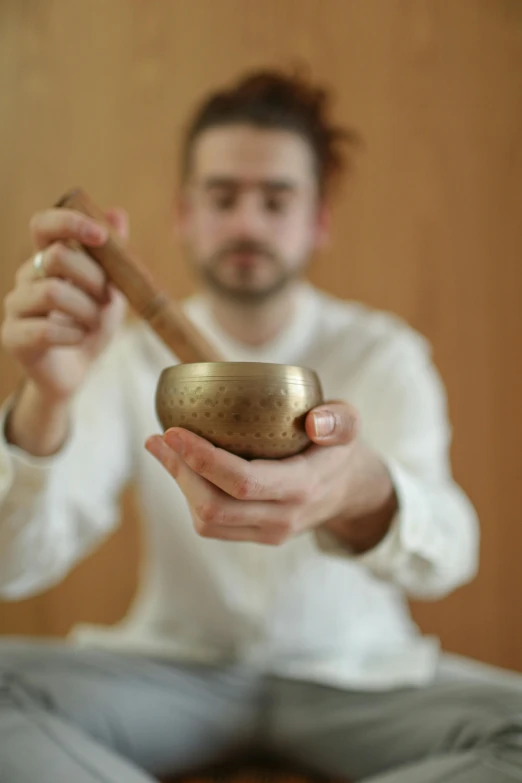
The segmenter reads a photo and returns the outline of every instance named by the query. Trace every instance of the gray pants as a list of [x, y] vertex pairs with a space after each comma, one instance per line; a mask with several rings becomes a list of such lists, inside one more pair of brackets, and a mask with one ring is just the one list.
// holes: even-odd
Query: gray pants
[[235, 668], [213, 669], [201, 666], [184, 666], [114, 652], [73, 650], [61, 644], [27, 644], [13, 640], [0, 643], [0, 783], [143, 783], [210, 764], [249, 747], [262, 748], [306, 768], [342, 778], [375, 783], [505, 783], [522, 779], [522, 678], [500, 676], [487, 683], [479, 677], [442, 676], [431, 686], [373, 693], [349, 691], [273, 678], [263, 678]]

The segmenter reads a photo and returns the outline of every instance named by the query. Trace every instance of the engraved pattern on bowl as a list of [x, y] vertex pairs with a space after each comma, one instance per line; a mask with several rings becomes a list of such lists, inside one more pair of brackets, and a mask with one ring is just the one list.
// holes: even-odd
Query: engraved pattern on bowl
[[321, 386], [317, 375], [307, 368], [278, 364], [238, 362], [214, 362], [175, 365], [163, 371], [158, 382], [156, 397], [156, 409], [159, 420], [164, 430], [176, 426], [185, 428], [207, 439], [215, 445], [248, 459], [259, 458], [275, 459], [292, 456], [303, 451], [310, 442], [304, 428], [304, 420], [308, 411], [323, 401]]

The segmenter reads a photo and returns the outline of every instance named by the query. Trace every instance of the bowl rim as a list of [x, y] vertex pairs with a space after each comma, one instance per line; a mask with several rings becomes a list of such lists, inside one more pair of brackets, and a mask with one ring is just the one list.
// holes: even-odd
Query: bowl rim
[[250, 362], [240, 361], [221, 361], [217, 362], [207, 362], [179, 363], [164, 368], [160, 375], [160, 381], [171, 374], [180, 375], [186, 379], [195, 378], [201, 381], [235, 380], [241, 375], [244, 379], [265, 377], [268, 381], [270, 378], [304, 384], [320, 385], [319, 377], [314, 369], [304, 366], [279, 363], [254, 361]]

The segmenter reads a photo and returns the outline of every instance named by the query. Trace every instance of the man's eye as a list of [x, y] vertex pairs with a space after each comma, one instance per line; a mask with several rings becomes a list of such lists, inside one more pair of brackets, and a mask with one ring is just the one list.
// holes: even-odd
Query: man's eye
[[216, 194], [213, 198], [213, 203], [216, 208], [223, 211], [230, 209], [234, 206], [235, 198], [233, 194], [227, 193], [229, 194]]
[[270, 197], [265, 200], [265, 204], [266, 208], [269, 212], [278, 213], [282, 213], [286, 207], [286, 203], [284, 199], [275, 197]]

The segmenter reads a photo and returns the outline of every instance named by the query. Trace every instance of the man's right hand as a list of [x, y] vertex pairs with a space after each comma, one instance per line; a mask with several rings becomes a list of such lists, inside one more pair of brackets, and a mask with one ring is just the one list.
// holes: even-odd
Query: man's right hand
[[[1, 344], [23, 368], [27, 380], [10, 416], [7, 431], [9, 440], [34, 454], [49, 454], [58, 449], [65, 436], [65, 420], [69, 402], [84, 380], [92, 364], [106, 346], [123, 320], [125, 309], [124, 297], [109, 285], [101, 267], [77, 246], [78, 242], [90, 247], [103, 245], [108, 235], [107, 227], [75, 211], [63, 209], [50, 209], [34, 215], [30, 227], [35, 253], [42, 251], [40, 269], [35, 269], [33, 257], [22, 266], [17, 273], [15, 286], [4, 300], [4, 320], [1, 330]], [[122, 239], [127, 236], [127, 216], [122, 210], [112, 210], [105, 215]]]

